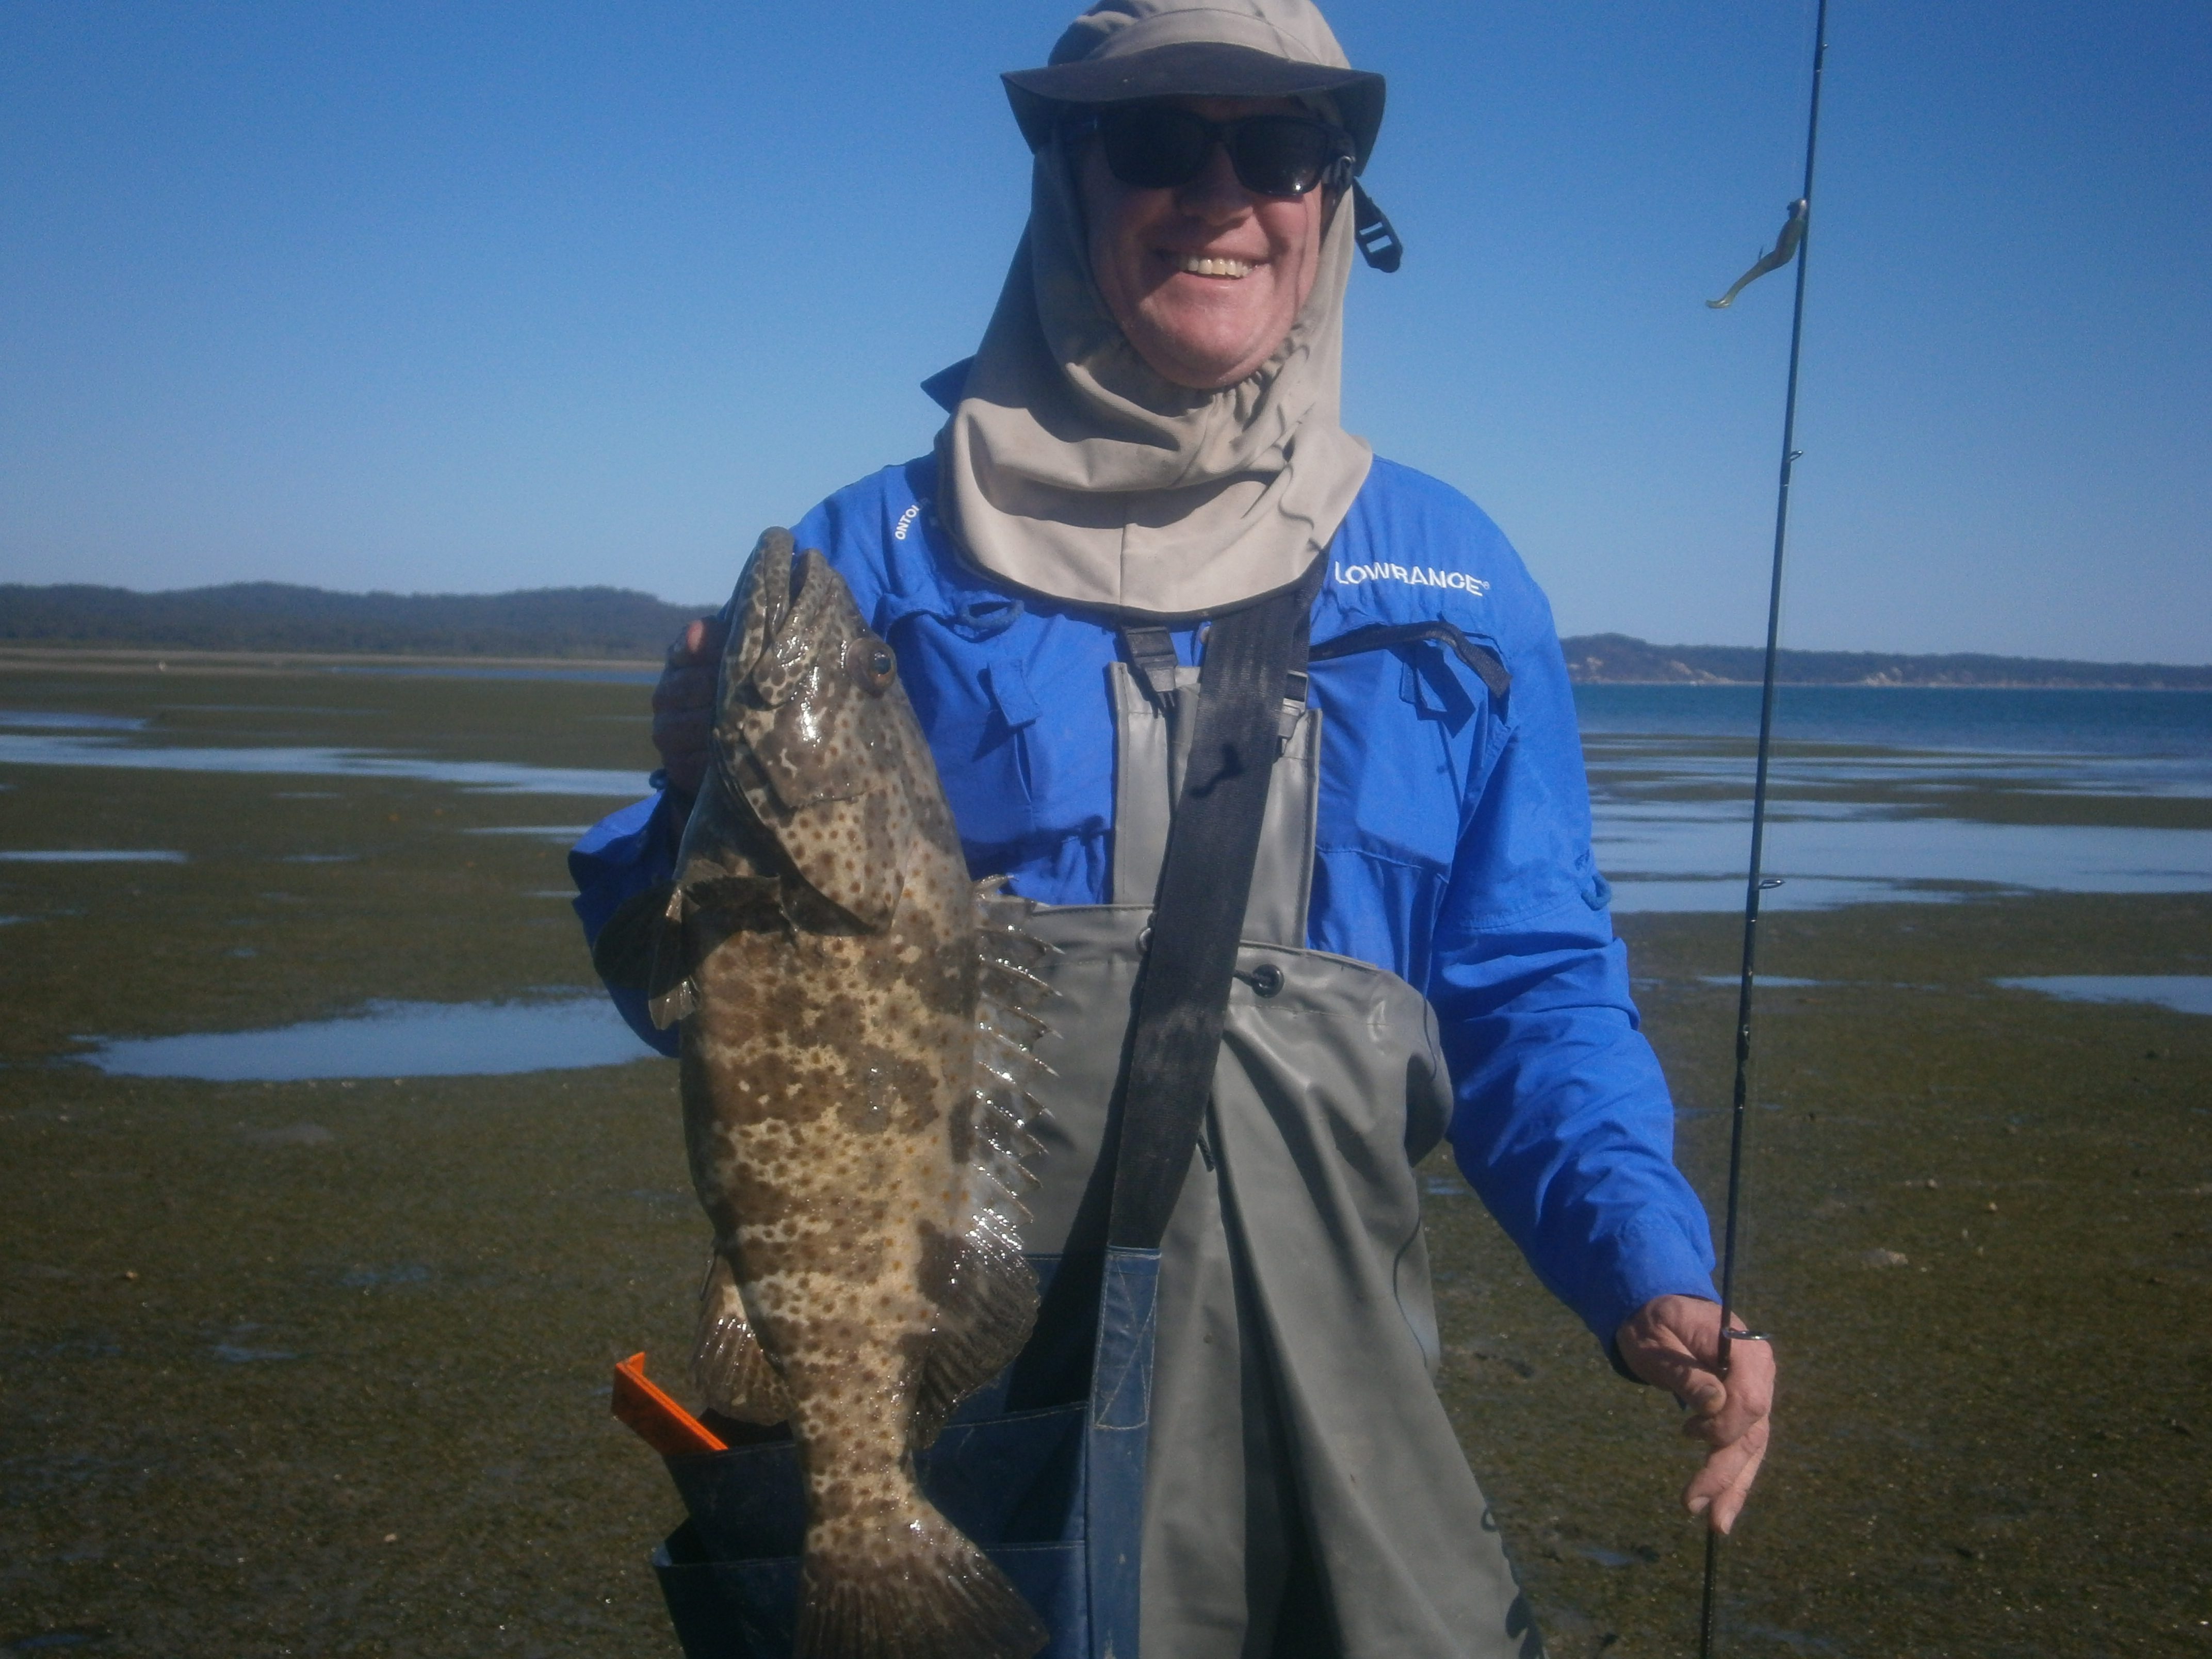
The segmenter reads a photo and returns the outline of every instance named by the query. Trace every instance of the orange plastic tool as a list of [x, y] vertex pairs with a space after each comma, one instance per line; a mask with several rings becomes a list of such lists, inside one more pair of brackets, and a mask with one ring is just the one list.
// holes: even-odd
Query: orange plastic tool
[[665, 1455], [716, 1452], [727, 1449], [724, 1442], [644, 1375], [645, 1354], [641, 1352], [617, 1364], [613, 1374], [612, 1413], [640, 1436], [653, 1449]]

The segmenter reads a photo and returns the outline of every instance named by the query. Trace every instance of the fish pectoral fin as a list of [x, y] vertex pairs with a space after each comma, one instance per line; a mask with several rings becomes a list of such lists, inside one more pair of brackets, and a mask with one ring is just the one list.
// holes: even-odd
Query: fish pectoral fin
[[602, 928], [592, 947], [593, 969], [611, 988], [644, 996], [654, 1026], [664, 1030], [696, 1009], [696, 992], [691, 981], [684, 924], [693, 905], [685, 888], [665, 882], [635, 895], [620, 905]]
[[793, 924], [784, 906], [781, 878], [775, 876], [722, 875], [686, 882], [680, 890], [686, 907], [684, 935], [688, 957], [685, 971], [705, 960], [734, 933], [788, 933]]
[[788, 1391], [751, 1328], [729, 1263], [718, 1249], [711, 1257], [700, 1294], [692, 1373], [694, 1382], [709, 1407], [720, 1414], [741, 1421], [765, 1425], [782, 1424], [793, 1413]]
[[915, 1491], [908, 1514], [889, 1516], [891, 1524], [846, 1542], [809, 1533], [793, 1651], [813, 1659], [1030, 1659], [1050, 1641], [1047, 1628], [1000, 1570]]
[[634, 993], [653, 995], [654, 967], [661, 949], [672, 892], [672, 884], [663, 883], [636, 894], [623, 902], [604, 925], [592, 947], [592, 968], [611, 988]]
[[774, 929], [785, 926], [786, 919], [781, 902], [782, 878], [771, 875], [725, 875], [690, 881], [684, 885], [684, 896], [696, 912], [711, 919], [718, 928], [726, 931]]
[[936, 1305], [937, 1316], [928, 1342], [916, 1391], [911, 1444], [918, 1450], [931, 1445], [958, 1403], [1013, 1361], [1029, 1337], [1039, 1304], [1036, 1278], [1007, 1224], [994, 1211], [981, 1208], [967, 1234], [957, 1238], [938, 1233], [925, 1240], [922, 1288]]
[[647, 988], [648, 1012], [657, 1029], [665, 1030], [696, 1011], [699, 998], [691, 975], [692, 959], [688, 923], [693, 908], [687, 890], [679, 884], [671, 889], [665, 902], [659, 929], [656, 935]]

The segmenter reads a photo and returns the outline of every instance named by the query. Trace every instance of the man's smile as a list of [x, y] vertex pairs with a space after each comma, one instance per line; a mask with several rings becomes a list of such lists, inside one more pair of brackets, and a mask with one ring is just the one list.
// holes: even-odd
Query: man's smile
[[1169, 253], [1166, 257], [1175, 269], [1184, 273], [1209, 277], [1241, 278], [1249, 275], [1261, 262], [1247, 261], [1224, 256], [1208, 256], [1189, 253]]

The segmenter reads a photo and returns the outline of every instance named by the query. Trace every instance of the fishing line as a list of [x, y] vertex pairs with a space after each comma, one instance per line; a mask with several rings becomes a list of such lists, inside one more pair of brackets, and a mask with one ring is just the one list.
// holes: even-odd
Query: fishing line
[[[1751, 1054], [1757, 932], [1761, 893], [1780, 883], [1763, 878], [1762, 866], [1777, 675], [1779, 620], [1793, 464], [1801, 457], [1794, 441], [1821, 85], [1826, 45], [1826, 0], [1818, 0], [1802, 191], [1775, 245], [1720, 301], [1707, 302], [1715, 309], [1725, 308], [1747, 283], [1796, 258], [1796, 275], [1773, 542], [1749, 856], [1745, 901], [1721, 1285], [1722, 1323], [1716, 1371], [1727, 1378], [1732, 1341], [1759, 1339], [1757, 1334], [1730, 1328], [1741, 1188], [1741, 1170]], [[1711, 1659], [1716, 1614], [1720, 1534], [1709, 1527], [1706, 1534], [1698, 1642], [1698, 1659]]]

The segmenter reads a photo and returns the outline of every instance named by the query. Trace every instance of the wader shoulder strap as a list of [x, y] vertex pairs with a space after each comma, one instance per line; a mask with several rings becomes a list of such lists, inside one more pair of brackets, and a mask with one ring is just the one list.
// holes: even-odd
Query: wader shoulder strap
[[[1304, 702], [1311, 606], [1324, 568], [1319, 560], [1296, 588], [1211, 623], [1199, 690], [1197, 723], [1182, 790], [1170, 823], [1146, 951], [1101, 1149], [1042, 1298], [1033, 1334], [1011, 1376], [1006, 1409], [1018, 1411], [1077, 1398], [1089, 1385], [1102, 1279], [1109, 1245], [1157, 1249], [1181, 1192], [1208, 1103], [1274, 763], [1281, 753], [1285, 690]], [[1164, 630], [1125, 629], [1124, 649], [1155, 697], [1174, 693], [1174, 647]]]
[[1280, 594], [1212, 621], [1201, 668], [1195, 730], [1183, 787], [1170, 823], [1146, 957], [1141, 970], [1117, 1115], [1119, 1126], [1107, 1243], [1114, 1247], [1157, 1249], [1179, 1194], [1209, 1097], [1273, 766], [1281, 750], [1282, 701], [1287, 676], [1304, 670], [1317, 563], [1310, 575]]

